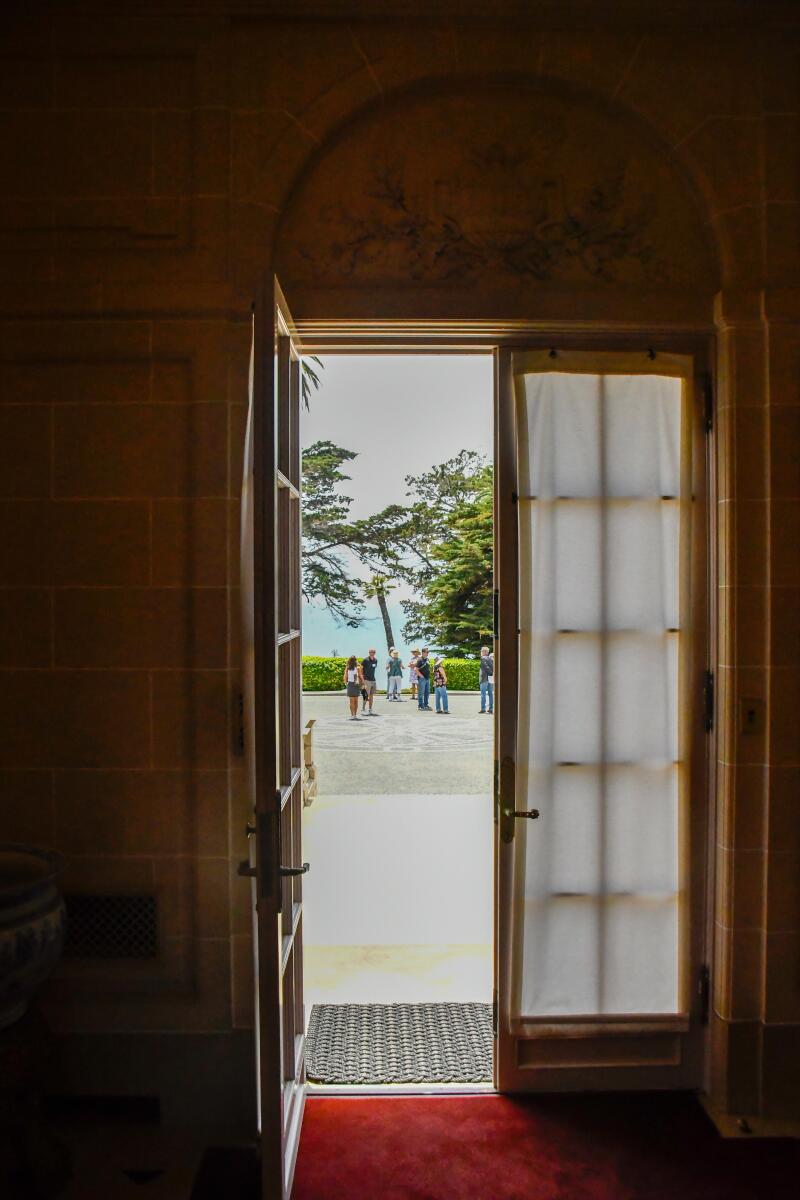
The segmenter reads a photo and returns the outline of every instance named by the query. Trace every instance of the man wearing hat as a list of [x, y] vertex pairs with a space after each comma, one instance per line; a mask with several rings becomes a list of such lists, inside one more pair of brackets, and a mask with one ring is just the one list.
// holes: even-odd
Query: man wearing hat
[[386, 668], [387, 670], [387, 701], [402, 702], [400, 697], [402, 679], [403, 665], [400, 659], [398, 650], [393, 647], [390, 650]]

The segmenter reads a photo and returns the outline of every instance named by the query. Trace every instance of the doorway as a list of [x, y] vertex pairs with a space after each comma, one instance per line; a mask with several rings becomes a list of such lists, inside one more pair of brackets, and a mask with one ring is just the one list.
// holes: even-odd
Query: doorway
[[[313, 865], [304, 886], [304, 959], [308, 1078], [313, 1086], [411, 1088], [492, 1086], [493, 868], [493, 687], [479, 686], [493, 668], [493, 374], [490, 354], [324, 354], [307, 361], [301, 427], [304, 490], [303, 587], [303, 710], [309, 783], [303, 817], [303, 853]], [[343, 679], [350, 658], [363, 686], [351, 714]]]
[[[494, 471], [492, 624], [495, 667], [494, 855], [495, 915], [493, 1083], [502, 1091], [597, 1090], [700, 1087], [707, 1036], [703, 960], [706, 945], [709, 724], [702, 699], [709, 666], [707, 435], [702, 383], [709, 349], [701, 340], [633, 337], [616, 349], [541, 348], [541, 335], [511, 344], [481, 329], [463, 333], [472, 350], [493, 346]], [[290, 1171], [307, 1083], [302, 954], [309, 867], [303, 862], [302, 819], [281, 835], [281, 818], [298, 797], [303, 773], [301, 662], [281, 673], [281, 649], [299, 640], [282, 622], [292, 614], [278, 602], [266, 631], [256, 623], [256, 676], [289, 696], [291, 746], [276, 761], [282, 783], [273, 794], [256, 789], [256, 882], [260, 981], [273, 989], [293, 961], [299, 986], [274, 1023], [262, 1008], [261, 1093], [283, 1097], [282, 1143], [274, 1142], [274, 1164]], [[277, 426], [260, 426], [275, 469], [266, 481], [264, 538], [252, 543], [285, 556], [299, 585], [301, 566], [299, 520], [281, 524], [279, 498], [300, 501], [300, 331], [292, 324], [276, 287], [277, 371], [256, 363], [266, 414], [277, 409]], [[305, 354], [335, 349], [454, 350], [452, 329], [421, 340], [420, 330], [355, 334], [344, 325], [339, 346], [333, 329], [305, 336]], [[655, 995], [634, 1012], [624, 962], [612, 992], [594, 986], [591, 970], [620, 966], [620, 952], [638, 968], [644, 955], [670, 964]], [[550, 554], [547, 571], [531, 570], [531, 550], [561, 541], [560, 512], [583, 500], [599, 528], [567, 552]], [[641, 837], [609, 843], [605, 833], [625, 809], [641, 831], [663, 800], [665, 836], [648, 842], [648, 856], [637, 855]], [[572, 887], [542, 870], [536, 849], [540, 815], [547, 839], [560, 838], [560, 876], [580, 866], [584, 876]], [[651, 508], [658, 513], [661, 581], [654, 590], [641, 570], [655, 544], [638, 517]], [[535, 741], [555, 712], [569, 737], [581, 733], [567, 757], [557, 737], [543, 759]], [[273, 884], [292, 878], [291, 922], [280, 924], [277, 969], [270, 942], [281, 894]], [[565, 623], [549, 609], [548, 627], [539, 629], [537, 611], [548, 594], [574, 607], [580, 620]], [[552, 647], [572, 638], [576, 647], [600, 640], [599, 670]], [[564, 793], [573, 812], [561, 811], [561, 789], [550, 786], [566, 770], [592, 778], [592, 788]], [[583, 377], [594, 404], [594, 418], [571, 411], [569, 396]], [[290, 476], [278, 466], [284, 397], [293, 456]], [[538, 475], [539, 466], [563, 453], [568, 488]], [[377, 727], [377, 718], [345, 712], [341, 728]], [[558, 915], [581, 910], [592, 918], [564, 932]], [[667, 954], [661, 927], [640, 932], [658, 908], [669, 926]], [[277, 1059], [264, 1051], [276, 1030], [284, 1032], [285, 1051]], [[632, 767], [633, 791], [618, 795], [610, 784]], [[637, 697], [649, 697], [664, 718], [649, 724]], [[551, 510], [547, 534], [530, 519], [537, 507]], [[653, 769], [670, 782], [662, 793], [643, 783]], [[613, 557], [622, 552], [629, 565], [620, 591]], [[540, 423], [530, 395], [550, 396]], [[574, 472], [576, 449], [595, 470]], [[624, 419], [608, 421], [620, 393]], [[573, 985], [594, 1004], [576, 1006]], [[281, 721], [267, 766], [284, 735]], [[342, 699], [344, 671], [331, 688]], [[451, 717], [419, 715], [444, 725]], [[548, 910], [540, 921], [531, 900]], [[618, 640], [624, 652], [618, 662], [612, 652]], [[264, 713], [275, 711], [262, 690]], [[575, 930], [585, 953], [575, 955]], [[407, 891], [418, 882], [406, 871]], [[626, 654], [631, 638], [636, 664]]]

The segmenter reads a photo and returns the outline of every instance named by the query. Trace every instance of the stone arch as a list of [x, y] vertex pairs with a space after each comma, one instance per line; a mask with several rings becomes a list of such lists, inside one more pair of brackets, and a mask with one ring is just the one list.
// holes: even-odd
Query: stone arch
[[306, 160], [296, 175], [277, 223], [273, 260], [290, 296], [366, 297], [388, 317], [393, 303], [407, 316], [415, 304], [420, 315], [494, 315], [522, 315], [541, 293], [656, 292], [713, 294], [719, 286], [719, 253], [704, 198], [689, 172], [649, 125], [606, 98], [557, 80], [509, 76], [427, 80], [366, 105], [342, 122]]

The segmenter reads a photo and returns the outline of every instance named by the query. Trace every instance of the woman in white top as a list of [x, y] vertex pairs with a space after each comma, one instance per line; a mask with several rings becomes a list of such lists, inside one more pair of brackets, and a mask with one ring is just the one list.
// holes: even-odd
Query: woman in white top
[[348, 659], [343, 678], [349, 703], [351, 720], [360, 720], [357, 714], [359, 699], [364, 682], [362, 669], [358, 662], [357, 657], [353, 655]]
[[419, 649], [412, 649], [409, 664], [409, 681], [412, 700], [416, 698], [417, 692], [417, 675], [416, 662], [420, 654]]

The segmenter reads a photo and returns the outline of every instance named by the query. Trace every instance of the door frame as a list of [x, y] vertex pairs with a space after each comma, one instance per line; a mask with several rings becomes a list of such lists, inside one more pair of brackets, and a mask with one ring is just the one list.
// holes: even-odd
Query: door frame
[[[716, 593], [717, 589], [716, 453], [712, 415], [714, 404], [714, 365], [716, 358], [716, 331], [711, 321], [702, 325], [606, 323], [598, 321], [538, 322], [534, 321], [322, 319], [302, 318], [295, 321], [304, 354], [493, 354], [495, 365], [495, 427], [513, 352], [544, 350], [662, 353], [692, 356], [696, 368], [692, 419], [711, 422], [705, 441], [704, 495], [705, 643], [708, 667], [718, 678], [719, 660]], [[692, 848], [692, 867], [703, 864], [702, 899], [703, 918], [690, 935], [702, 943], [701, 959], [707, 972], [692, 1007], [706, 1005], [713, 985], [713, 936], [715, 916], [715, 868], [716, 720], [706, 740], [704, 757], [704, 844]], [[510, 875], [499, 870], [500, 837], [494, 836], [494, 998], [496, 1031], [511, 1015], [502, 1012], [498, 997], [509, 996], [508, 963], [502, 960], [503, 943], [498, 926], [501, 905], [509, 905], [510, 897], [500, 895], [501, 879]], [[515, 534], [513, 555], [495, 554], [495, 585], [498, 591], [498, 628], [515, 627], [517, 567]], [[495, 710], [495, 813], [503, 783], [500, 766], [506, 754], [517, 757], [511, 730], [517, 723], [502, 723], [502, 696], [497, 688]], [[519, 1072], [510, 1061], [500, 1062], [501, 1045], [506, 1056], [509, 1039], [496, 1036], [494, 1060], [494, 1083], [497, 1090], [528, 1090], [519, 1086]], [[699, 1032], [701, 1043], [697, 1085], [708, 1090], [712, 1049], [709, 1023], [704, 1022]], [[505, 530], [517, 514], [495, 498], [495, 522]], [[610, 1079], [607, 1090], [637, 1087], [629, 1071], [621, 1071], [616, 1082]], [[563, 1086], [546, 1072], [536, 1090], [553, 1090]], [[495, 459], [516, 449], [510, 445], [501, 446], [495, 433]], [[573, 1088], [589, 1086], [576, 1073]], [[495, 655], [503, 655], [495, 635]]]

